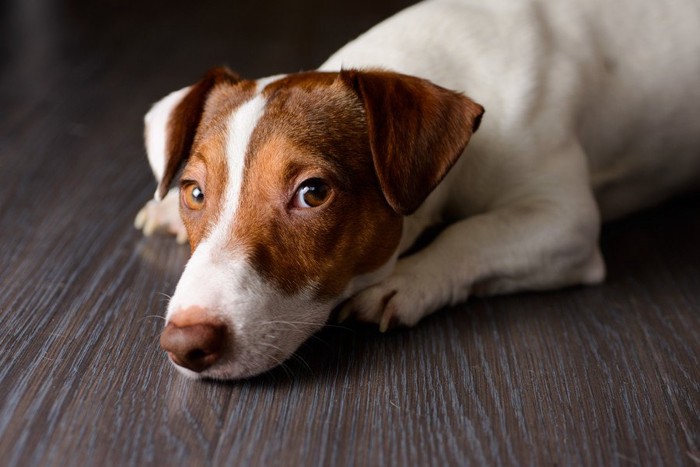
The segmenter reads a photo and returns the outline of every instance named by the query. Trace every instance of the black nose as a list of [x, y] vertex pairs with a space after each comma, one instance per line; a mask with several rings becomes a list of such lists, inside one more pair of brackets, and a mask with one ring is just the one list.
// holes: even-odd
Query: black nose
[[160, 345], [168, 354], [173, 362], [178, 365], [196, 372], [202, 372], [216, 363], [221, 356], [225, 347], [227, 335], [225, 324], [206, 321], [190, 325], [180, 327], [171, 321], [164, 329], [160, 338]]

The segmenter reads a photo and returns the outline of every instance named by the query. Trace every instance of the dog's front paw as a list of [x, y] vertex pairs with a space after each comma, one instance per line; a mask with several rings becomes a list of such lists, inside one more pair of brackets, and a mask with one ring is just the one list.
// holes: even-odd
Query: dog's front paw
[[437, 310], [446, 304], [443, 287], [435, 277], [427, 277], [422, 274], [409, 274], [396, 274], [377, 284], [361, 291], [346, 301], [341, 307], [338, 320], [342, 322], [350, 316], [354, 316], [357, 320], [378, 324], [380, 332], [384, 332], [388, 329], [397, 326], [413, 326], [425, 316]]
[[187, 232], [180, 216], [179, 210], [178, 189], [171, 189], [164, 199], [160, 202], [152, 200], [147, 202], [145, 206], [140, 210], [135, 219], [134, 224], [137, 229], [141, 230], [145, 236], [149, 236], [158, 231], [166, 232], [175, 236], [178, 243], [184, 243], [188, 240]]

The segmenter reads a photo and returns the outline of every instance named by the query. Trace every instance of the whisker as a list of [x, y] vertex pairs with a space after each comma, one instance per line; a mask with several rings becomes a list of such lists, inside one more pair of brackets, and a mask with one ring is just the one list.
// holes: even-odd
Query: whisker
[[293, 381], [294, 377], [293, 371], [291, 370], [285, 362], [283, 362], [278, 364], [279, 368], [280, 366], [290, 381]]
[[297, 321], [269, 320], [271, 321], [260, 321], [260, 324], [267, 325], [280, 325], [301, 326], [318, 326], [318, 323], [311, 322]]
[[279, 347], [275, 345], [268, 342], [258, 342], [259, 345], [261, 345], [272, 348], [282, 353], [283, 353], [283, 350]]
[[165, 317], [164, 317], [157, 315], [148, 315], [139, 319], [138, 322], [140, 322], [144, 320], [149, 318], [153, 318], [160, 319], [164, 321], [166, 320]]
[[[271, 359], [275, 362], [277, 367], [280, 367], [290, 381], [294, 379], [294, 375], [292, 371], [285, 362], [286, 361], [279, 358], [274, 355], [258, 351], [254, 349], [249, 349], [248, 352], [250, 354], [260, 356], [266, 359]], [[275, 349], [281, 352], [282, 350], [278, 347], [272, 344], [261, 342], [257, 343]]]
[[168, 304], [171, 301], [172, 297], [172, 296], [162, 292], [157, 292], [157, 294], [161, 296], [159, 302], [160, 304], [164, 303]]
[[[303, 321], [298, 321], [276, 320], [270, 320], [268, 321], [260, 321], [260, 325], [273, 325], [277, 324], [284, 325], [293, 325], [314, 326], [319, 326], [319, 322]], [[338, 329], [348, 330], [352, 329], [350, 326], [341, 324], [334, 324], [326, 323], [321, 326], [324, 327]]]
[[353, 329], [350, 326], [341, 324], [325, 324], [324, 327], [335, 329], [349, 330]]
[[295, 352], [291, 356], [291, 357], [305, 366], [311, 374], [313, 374], [313, 370], [307, 361], [300, 355]]
[[[293, 359], [301, 363], [313, 375], [313, 369], [305, 359], [300, 355], [295, 352], [290, 355], [290, 359]], [[291, 369], [285, 362], [275, 358], [274, 356], [270, 355], [283, 369], [289, 376], [293, 376], [293, 373]], [[281, 348], [273, 344], [266, 342], [260, 342], [261, 345], [283, 352]]]

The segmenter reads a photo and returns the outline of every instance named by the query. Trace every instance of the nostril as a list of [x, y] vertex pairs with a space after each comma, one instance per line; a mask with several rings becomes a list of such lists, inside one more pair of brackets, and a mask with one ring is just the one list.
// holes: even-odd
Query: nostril
[[226, 326], [220, 323], [205, 322], [184, 326], [178, 326], [171, 321], [161, 333], [160, 342], [161, 346], [169, 355], [173, 362], [180, 366], [184, 367], [196, 372], [204, 371], [218, 361], [226, 345]]
[[190, 360], [199, 360], [205, 358], [208, 354], [207, 352], [201, 349], [194, 349], [187, 354], [187, 359]]

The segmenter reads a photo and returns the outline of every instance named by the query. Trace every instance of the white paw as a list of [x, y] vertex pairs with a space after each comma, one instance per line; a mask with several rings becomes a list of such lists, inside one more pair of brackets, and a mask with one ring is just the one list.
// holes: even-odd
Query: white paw
[[152, 200], [147, 202], [145, 206], [139, 211], [135, 219], [134, 224], [136, 228], [142, 231], [145, 236], [149, 236], [156, 232], [165, 232], [174, 235], [178, 243], [182, 244], [187, 242], [188, 238], [186, 230], [180, 216], [179, 210], [178, 189], [171, 189], [164, 199], [159, 202]]
[[357, 320], [378, 324], [380, 332], [384, 332], [388, 329], [397, 326], [413, 326], [424, 317], [447, 304], [445, 293], [445, 284], [440, 282], [436, 277], [425, 274], [398, 273], [377, 284], [361, 291], [346, 301], [341, 307], [338, 320], [342, 322], [350, 316], [354, 316]]

